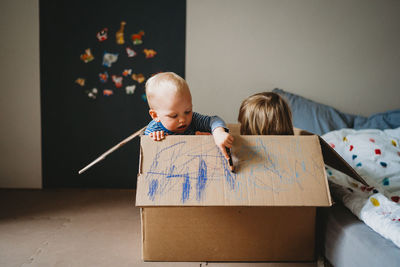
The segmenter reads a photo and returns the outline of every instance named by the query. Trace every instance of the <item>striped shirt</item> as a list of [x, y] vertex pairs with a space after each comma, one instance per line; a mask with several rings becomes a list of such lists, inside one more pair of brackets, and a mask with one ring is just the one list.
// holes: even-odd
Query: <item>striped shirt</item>
[[157, 122], [153, 120], [149, 123], [145, 131], [145, 135], [149, 135], [152, 132], [159, 131], [163, 131], [169, 135], [195, 135], [196, 131], [213, 133], [212, 132], [215, 128], [220, 127], [227, 129], [225, 123], [222, 119], [217, 116], [207, 116], [199, 114], [200, 113], [193, 112], [192, 121], [188, 128], [182, 133], [177, 133], [170, 131], [163, 126], [161, 122]]

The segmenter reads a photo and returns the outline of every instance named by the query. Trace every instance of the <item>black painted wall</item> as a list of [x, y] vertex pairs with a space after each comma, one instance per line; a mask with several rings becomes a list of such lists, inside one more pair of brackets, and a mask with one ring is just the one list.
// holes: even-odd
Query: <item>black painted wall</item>
[[[153, 74], [165, 71], [172, 71], [184, 77], [185, 63], [185, 39], [186, 1], [139, 1], [135, 0], [93, 1], [60, 1], [40, 0], [40, 44], [41, 96], [43, 184], [44, 188], [57, 187], [115, 188], [135, 188], [138, 169], [139, 147], [139, 139], [135, 139], [80, 176], [78, 171], [107, 150], [149, 122], [148, 108], [144, 93], [144, 81], [140, 82], [132, 78], [132, 74], [142, 74], [146, 80]], [[118, 60], [109, 67], [103, 65], [104, 52], [118, 54]], [[116, 33], [120, 28], [122, 20], [126, 22], [124, 29], [124, 44], [116, 44]], [[89, 47], [94, 58], [87, 64], [80, 58]], [[143, 30], [142, 44], [134, 45], [131, 36]], [[101, 42], [95, 35], [106, 27], [108, 38]], [[158, 54], [147, 59], [143, 49], [153, 49]], [[124, 78], [120, 88], [112, 79], [113, 74]], [[109, 77], [106, 83], [101, 82], [99, 74], [107, 71]], [[137, 52], [135, 57], [128, 57], [127, 46]], [[133, 94], [127, 94], [126, 86], [136, 86]], [[79, 78], [86, 79], [83, 86], [75, 82]], [[123, 77], [123, 71], [130, 69], [132, 73]], [[97, 88], [97, 94], [92, 89]], [[103, 94], [112, 92], [109, 96]]]

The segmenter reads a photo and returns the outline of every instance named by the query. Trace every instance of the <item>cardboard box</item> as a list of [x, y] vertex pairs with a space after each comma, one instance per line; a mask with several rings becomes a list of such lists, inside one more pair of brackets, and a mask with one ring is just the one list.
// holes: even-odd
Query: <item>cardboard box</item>
[[212, 136], [169, 136], [161, 142], [155, 142], [146, 136], [141, 136], [141, 155], [136, 198], [136, 205], [141, 208], [142, 242], [142, 255], [144, 261], [311, 261], [315, 259], [315, 226], [316, 207], [326, 207], [332, 205], [324, 164], [343, 170], [357, 179], [361, 179], [331, 147], [317, 136], [296, 129], [296, 136], [239, 136], [237, 125], [230, 125], [231, 131], [235, 138], [232, 154], [237, 173], [230, 173], [228, 163], [216, 147]]

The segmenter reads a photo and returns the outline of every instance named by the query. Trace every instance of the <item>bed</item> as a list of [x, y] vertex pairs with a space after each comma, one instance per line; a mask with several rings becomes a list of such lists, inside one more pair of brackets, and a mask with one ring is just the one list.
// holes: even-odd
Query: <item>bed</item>
[[292, 110], [294, 126], [319, 135], [347, 161], [368, 184], [364, 185], [339, 171], [326, 166], [326, 171], [332, 196], [335, 202], [331, 208], [322, 208], [318, 210], [318, 220], [319, 252], [332, 266], [400, 266], [400, 118], [400, 109], [385, 112], [366, 117], [343, 113], [329, 106], [315, 102], [298, 95], [279, 89], [274, 89], [273, 92], [280, 94], [286, 99]]

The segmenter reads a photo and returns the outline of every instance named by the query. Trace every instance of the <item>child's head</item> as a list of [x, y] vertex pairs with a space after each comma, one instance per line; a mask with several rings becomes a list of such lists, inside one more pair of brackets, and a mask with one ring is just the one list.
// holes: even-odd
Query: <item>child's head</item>
[[249, 97], [242, 102], [239, 112], [238, 120], [241, 124], [240, 129], [240, 133], [244, 135], [293, 135], [292, 115], [289, 107], [285, 100], [278, 94], [271, 92], [264, 92], [255, 94]]
[[152, 119], [163, 124], [164, 127], [173, 132], [181, 133], [185, 131], [191, 123], [192, 117], [192, 101], [189, 88], [185, 80], [176, 74], [171, 72], [165, 72], [154, 75], [146, 83], [146, 94], [148, 102], [150, 108], [149, 112]]

